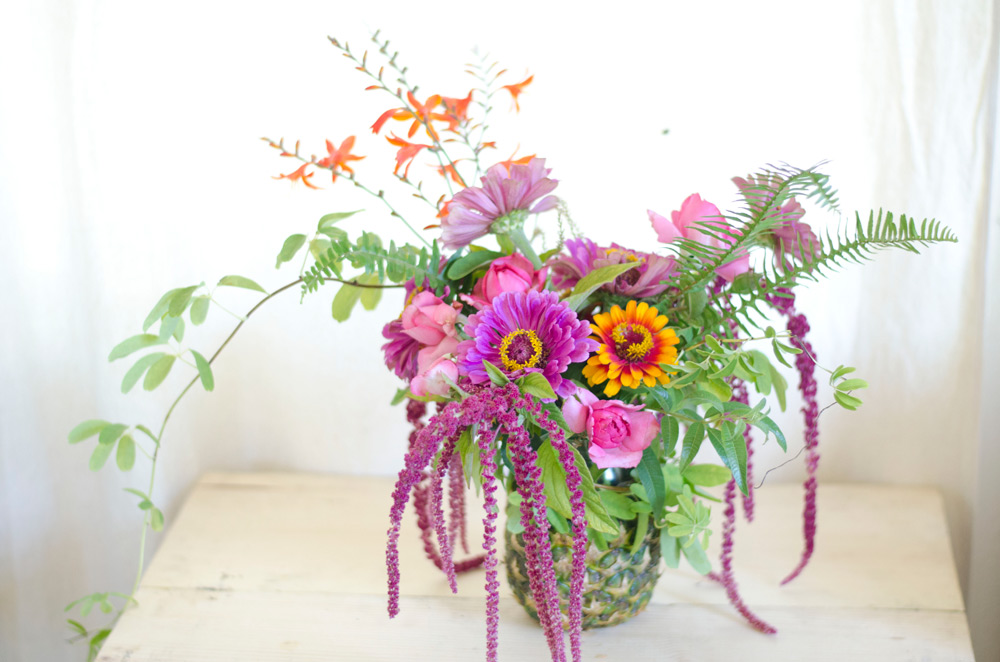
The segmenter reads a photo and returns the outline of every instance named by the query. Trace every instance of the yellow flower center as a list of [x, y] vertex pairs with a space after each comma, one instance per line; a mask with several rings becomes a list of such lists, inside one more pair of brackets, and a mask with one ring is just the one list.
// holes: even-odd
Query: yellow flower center
[[612, 332], [612, 338], [615, 343], [616, 354], [623, 359], [635, 362], [643, 360], [654, 347], [653, 339], [649, 330], [642, 325], [624, 322], [617, 325]]
[[534, 367], [539, 363], [542, 355], [542, 344], [536, 333], [532, 330], [518, 329], [504, 336], [501, 342], [500, 349], [500, 357], [504, 367], [508, 371], [514, 371]]

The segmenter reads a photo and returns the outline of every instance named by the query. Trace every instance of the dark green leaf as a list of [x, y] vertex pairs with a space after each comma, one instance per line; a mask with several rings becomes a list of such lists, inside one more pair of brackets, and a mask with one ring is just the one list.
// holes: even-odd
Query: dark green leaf
[[209, 363], [202, 354], [194, 350], [190, 350], [194, 358], [201, 382], [206, 391], [212, 391], [214, 388], [214, 379], [213, 372]]
[[236, 287], [253, 290], [266, 294], [268, 293], [265, 289], [254, 281], [248, 278], [236, 275], [228, 275], [219, 280], [218, 286], [223, 286]]
[[160, 343], [161, 341], [157, 335], [149, 334], [140, 334], [131, 337], [121, 342], [112, 349], [107, 360], [112, 361], [125, 357], [137, 351]]
[[98, 442], [103, 445], [113, 445], [128, 427], [127, 425], [118, 423], [120, 424], [110, 424], [102, 429], [100, 432]]
[[629, 263], [614, 264], [598, 268], [590, 272], [579, 281], [565, 302], [573, 311], [579, 310], [594, 291], [603, 285], [613, 281], [622, 274], [639, 265], [638, 261]]
[[456, 260], [449, 268], [447, 274], [448, 278], [454, 280], [458, 280], [468, 275], [487, 262], [491, 262], [498, 258], [503, 257], [503, 253], [491, 251], [474, 251]]
[[141, 358], [128, 370], [123, 379], [121, 387], [122, 393], [128, 393], [138, 381], [148, 368], [162, 358], [167, 354], [160, 352], [155, 352], [147, 355]]
[[116, 455], [116, 461], [118, 466], [121, 471], [129, 471], [133, 468], [135, 460], [135, 443], [133, 439], [130, 435], [123, 435], [118, 443], [118, 449]]
[[541, 399], [553, 400], [557, 397], [548, 380], [540, 373], [529, 373], [517, 379], [514, 383], [519, 387], [522, 392], [529, 394]]
[[205, 295], [201, 295], [193, 298], [190, 310], [190, 316], [191, 322], [195, 325], [200, 325], [206, 320], [210, 305], [211, 298]]
[[649, 498], [649, 502], [652, 508], [652, 515], [656, 521], [662, 519], [665, 506], [666, 487], [662, 470], [651, 445], [644, 450], [641, 459], [635, 471]]
[[149, 367], [143, 382], [143, 388], [147, 391], [151, 391], [161, 384], [170, 372], [176, 358], [174, 355], [164, 355]]
[[286, 239], [277, 257], [276, 264], [276, 268], [280, 268], [281, 264], [289, 261], [294, 258], [295, 254], [302, 248], [306, 240], [306, 235], [302, 234], [293, 234]]
[[679, 436], [679, 423], [677, 419], [670, 415], [665, 415], [661, 420], [661, 424], [660, 439], [664, 453], [669, 456], [673, 455]]
[[68, 436], [68, 440], [70, 444], [75, 444], [98, 434], [106, 427], [111, 424], [109, 422], [101, 419], [92, 419], [83, 422], [74, 427], [70, 432]]
[[738, 487], [742, 493], [747, 494], [746, 472], [747, 458], [745, 442], [741, 434], [737, 435], [734, 430], [728, 430], [725, 434], [720, 430], [708, 428], [708, 437], [723, 463], [730, 471]]
[[683, 439], [680, 460], [680, 468], [683, 470], [694, 458], [699, 450], [705, 435], [705, 427], [703, 423], [697, 421], [690, 424], [689, 425]]
[[113, 443], [111, 444], [97, 444], [94, 449], [90, 458], [89, 467], [91, 471], [99, 471], [104, 465], [115, 447]]

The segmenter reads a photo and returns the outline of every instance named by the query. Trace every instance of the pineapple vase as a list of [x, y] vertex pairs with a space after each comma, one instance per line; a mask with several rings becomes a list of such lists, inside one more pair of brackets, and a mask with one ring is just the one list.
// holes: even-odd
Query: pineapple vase
[[[621, 534], [602, 549], [588, 540], [585, 561], [586, 572], [582, 604], [582, 628], [587, 629], [612, 626], [625, 622], [645, 609], [649, 602], [660, 573], [660, 530], [652, 526], [643, 540], [636, 546], [633, 540], [634, 528], [627, 531], [623, 525]], [[529, 586], [523, 536], [505, 529], [505, 562], [508, 582], [516, 599], [533, 619], [538, 620], [537, 607]], [[568, 626], [568, 599], [570, 587], [572, 558], [572, 539], [570, 535], [549, 531], [564, 629]]]

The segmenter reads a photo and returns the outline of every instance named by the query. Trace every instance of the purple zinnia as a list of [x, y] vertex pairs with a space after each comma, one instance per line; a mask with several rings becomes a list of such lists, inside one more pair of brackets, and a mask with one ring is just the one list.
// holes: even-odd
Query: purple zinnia
[[564, 246], [565, 252], [552, 257], [547, 264], [551, 271], [553, 287], [558, 290], [572, 288], [585, 276], [593, 270], [595, 261], [606, 256], [606, 251], [591, 240], [586, 238], [567, 239]]
[[[509, 167], [502, 163], [490, 167], [482, 179], [483, 187], [468, 187], [457, 193], [448, 204], [448, 214], [442, 221], [442, 244], [448, 249], [458, 249], [489, 233], [494, 222], [519, 212], [525, 216], [529, 213], [537, 213], [555, 208], [559, 200], [555, 196], [547, 195], [557, 186], [557, 181], [547, 177], [551, 170], [544, 167], [544, 159], [534, 158], [527, 165], [513, 164]], [[512, 222], [524, 221], [523, 217]]]
[[667, 289], [669, 283], [663, 282], [676, 273], [676, 263], [673, 258], [629, 250], [615, 244], [608, 248], [603, 248], [586, 238], [576, 238], [565, 241], [565, 252], [553, 257], [547, 264], [552, 274], [552, 281], [554, 289], [566, 289], [574, 287], [581, 279], [595, 269], [619, 263], [636, 262], [637, 267], [621, 275], [603, 288], [616, 294], [633, 298], [646, 298], [658, 295]]
[[568, 396], [575, 390], [572, 382], [563, 379], [561, 375], [571, 363], [584, 361], [598, 346], [597, 342], [588, 338], [591, 332], [589, 324], [579, 319], [566, 303], [559, 301], [557, 293], [549, 291], [539, 292], [503, 292], [481, 311], [469, 317], [464, 330], [472, 337], [458, 345], [459, 371], [469, 376], [474, 384], [488, 383], [490, 379], [484, 368], [484, 360], [494, 364], [509, 376], [515, 377], [534, 372], [544, 375], [559, 396]]
[[390, 341], [382, 346], [387, 367], [393, 370], [398, 377], [408, 381], [413, 379], [418, 373], [417, 364], [418, 353], [421, 348], [421, 344], [406, 333], [400, 319], [390, 321], [384, 327], [381, 334]]

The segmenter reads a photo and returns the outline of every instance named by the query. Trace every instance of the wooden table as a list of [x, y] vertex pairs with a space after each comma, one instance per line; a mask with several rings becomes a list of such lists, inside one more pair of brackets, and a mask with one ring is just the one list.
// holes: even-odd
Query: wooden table
[[[401, 549], [402, 593], [400, 617], [389, 621], [386, 611], [384, 550], [392, 480], [384, 478], [282, 474], [208, 474], [198, 483], [150, 566], [137, 597], [140, 605], [126, 613], [104, 646], [99, 661], [386, 660], [481, 660], [485, 658], [484, 574], [481, 570], [460, 577], [458, 596], [450, 595], [443, 577], [423, 556], [409, 512]], [[780, 631], [772, 637], [753, 632], [728, 605], [722, 588], [689, 570], [666, 571], [646, 612], [623, 626], [584, 633], [584, 660], [813, 661], [973, 660], [966, 618], [952, 559], [940, 496], [932, 489], [863, 485], [820, 485], [818, 549], [809, 568], [794, 583], [780, 588], [779, 581], [796, 563], [801, 546], [801, 493], [797, 485], [768, 484], [757, 493], [757, 522], [738, 522], [734, 564], [746, 602]], [[540, 630], [506, 592], [501, 599], [500, 660], [512, 662], [550, 659]], [[717, 554], [719, 540], [713, 538], [711, 554]]]

